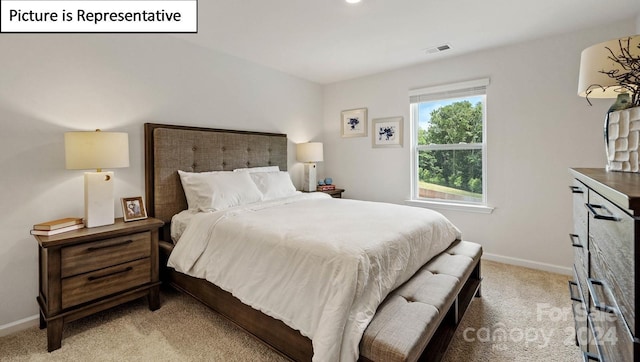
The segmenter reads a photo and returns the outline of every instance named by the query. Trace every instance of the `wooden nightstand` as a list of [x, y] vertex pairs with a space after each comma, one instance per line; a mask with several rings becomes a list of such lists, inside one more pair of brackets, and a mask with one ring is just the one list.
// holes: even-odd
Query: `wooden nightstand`
[[61, 348], [62, 332], [65, 323], [78, 319], [140, 297], [147, 296], [150, 310], [159, 309], [158, 229], [163, 225], [162, 221], [152, 218], [126, 223], [120, 218], [112, 225], [81, 229], [50, 236], [35, 236], [39, 245], [39, 295], [37, 299], [40, 309], [40, 329], [47, 328], [48, 352]]
[[342, 193], [346, 190], [337, 188], [333, 190], [319, 191], [330, 195], [334, 198], [342, 198]]

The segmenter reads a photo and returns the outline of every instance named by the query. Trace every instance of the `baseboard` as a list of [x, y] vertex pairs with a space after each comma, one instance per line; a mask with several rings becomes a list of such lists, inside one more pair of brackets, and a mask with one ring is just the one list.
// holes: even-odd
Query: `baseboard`
[[564, 267], [546, 263], [532, 261], [524, 259], [510, 257], [488, 253], [483, 253], [482, 258], [487, 260], [494, 261], [502, 263], [530, 268], [540, 270], [566, 275], [572, 275], [572, 269], [568, 267]]
[[0, 337], [6, 336], [29, 328], [33, 326], [39, 325], [39, 315], [34, 315], [20, 320], [3, 325], [0, 325]]

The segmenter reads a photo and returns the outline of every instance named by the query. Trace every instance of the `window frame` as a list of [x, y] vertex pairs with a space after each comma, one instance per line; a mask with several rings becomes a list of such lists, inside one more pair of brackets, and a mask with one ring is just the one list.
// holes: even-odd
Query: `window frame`
[[[416, 206], [422, 206], [452, 210], [459, 210], [486, 213], [491, 213], [494, 209], [488, 206], [487, 154], [487, 87], [489, 83], [489, 77], [476, 80], [442, 85], [411, 90], [409, 94], [411, 122], [411, 199], [406, 202]], [[472, 150], [480, 148], [482, 155], [482, 201], [462, 201], [419, 197], [419, 152], [427, 150]], [[482, 143], [444, 144], [418, 145], [419, 118], [419, 104], [432, 101], [463, 98], [472, 96], [483, 96]]]

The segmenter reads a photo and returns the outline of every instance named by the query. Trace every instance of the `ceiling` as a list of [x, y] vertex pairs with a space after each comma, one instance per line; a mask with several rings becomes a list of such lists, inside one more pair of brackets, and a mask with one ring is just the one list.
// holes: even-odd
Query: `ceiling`
[[[364, 0], [356, 5], [348, 4], [343, 0], [204, 0], [198, 2], [198, 34], [179, 34], [180, 38], [315, 82], [325, 84], [467, 53], [567, 32], [640, 16], [640, 0], [605, 1], [601, 0], [454, 0]], [[428, 55], [425, 49], [449, 43], [451, 50]]]

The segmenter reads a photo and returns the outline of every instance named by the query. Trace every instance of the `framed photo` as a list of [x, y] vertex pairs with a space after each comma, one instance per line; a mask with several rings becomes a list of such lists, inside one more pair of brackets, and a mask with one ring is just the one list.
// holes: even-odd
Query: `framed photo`
[[342, 137], [367, 137], [367, 108], [360, 108], [356, 109], [346, 110], [341, 112], [341, 133]]
[[125, 222], [137, 220], [146, 219], [147, 215], [145, 208], [144, 203], [141, 196], [135, 197], [128, 197], [122, 198], [123, 217]]
[[393, 147], [403, 147], [403, 117], [392, 117], [388, 118], [381, 118], [372, 120], [373, 125], [372, 138], [372, 145], [374, 148]]

